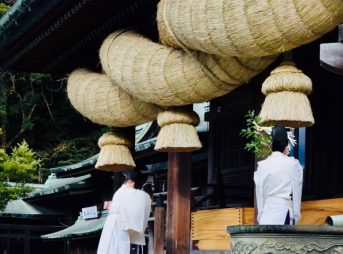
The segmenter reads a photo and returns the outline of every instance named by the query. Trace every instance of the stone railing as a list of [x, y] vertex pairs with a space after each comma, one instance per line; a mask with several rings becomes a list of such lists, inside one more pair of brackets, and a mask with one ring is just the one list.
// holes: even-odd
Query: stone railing
[[258, 226], [248, 225], [241, 225], [239, 226], [229, 226], [227, 229], [231, 236], [232, 244], [232, 254], [285, 254], [302, 254], [323, 253], [334, 254], [343, 253], [343, 227], [337, 227], [324, 225], [320, 226], [287, 226], [265, 225]]

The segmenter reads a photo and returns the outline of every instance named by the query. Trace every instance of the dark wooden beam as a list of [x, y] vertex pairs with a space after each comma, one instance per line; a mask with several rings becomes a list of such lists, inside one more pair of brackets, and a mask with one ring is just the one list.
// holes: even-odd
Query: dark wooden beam
[[28, 225], [10, 224], [6, 224], [2, 223], [1, 225], [0, 223], [0, 229], [5, 229], [24, 230], [29, 230], [50, 231], [58, 231], [66, 228], [65, 226], [53, 225]]
[[167, 219], [166, 242], [166, 248], [167, 254], [190, 254], [190, 203], [191, 181], [191, 153], [178, 153], [170, 152], [168, 155], [168, 186], [167, 209]]

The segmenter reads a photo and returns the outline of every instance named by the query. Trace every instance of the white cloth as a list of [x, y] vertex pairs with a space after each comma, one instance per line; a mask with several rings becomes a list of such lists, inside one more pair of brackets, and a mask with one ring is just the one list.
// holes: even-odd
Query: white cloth
[[[302, 185], [303, 179], [303, 171], [302, 167], [297, 159], [285, 155], [280, 152], [273, 152], [269, 157], [262, 161], [258, 162], [257, 170], [254, 175], [254, 180], [256, 188], [256, 197], [258, 213], [257, 219], [260, 225], [262, 224], [269, 225], [284, 225], [288, 210], [290, 213], [291, 220], [294, 219], [296, 223], [300, 220], [301, 216], [300, 212], [301, 206]], [[291, 199], [291, 193], [293, 198]]]
[[143, 191], [132, 188], [122, 185], [114, 194], [108, 216], [105, 222], [100, 239], [97, 254], [130, 254], [130, 243], [141, 245], [145, 245], [145, 239], [144, 232], [147, 224], [151, 209], [151, 200], [149, 195]]

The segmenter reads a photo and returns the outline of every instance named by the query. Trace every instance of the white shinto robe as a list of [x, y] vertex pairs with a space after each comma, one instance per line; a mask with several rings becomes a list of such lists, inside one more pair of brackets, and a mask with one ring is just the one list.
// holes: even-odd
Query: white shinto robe
[[145, 239], [144, 232], [147, 224], [151, 209], [151, 200], [149, 195], [143, 191], [132, 188], [122, 185], [114, 194], [108, 216], [104, 225], [99, 243], [97, 254], [130, 254], [130, 243], [141, 245], [145, 245]]
[[[300, 211], [301, 205], [302, 186], [303, 178], [303, 171], [302, 167], [297, 159], [285, 155], [280, 152], [273, 152], [269, 157], [264, 160], [258, 162], [257, 170], [254, 175], [254, 179], [256, 188], [256, 197], [258, 213], [257, 219], [260, 225], [283, 225], [285, 221], [288, 212], [289, 210], [291, 222], [293, 218], [297, 223], [301, 217]], [[293, 202], [291, 199], [291, 193], [293, 197]]]

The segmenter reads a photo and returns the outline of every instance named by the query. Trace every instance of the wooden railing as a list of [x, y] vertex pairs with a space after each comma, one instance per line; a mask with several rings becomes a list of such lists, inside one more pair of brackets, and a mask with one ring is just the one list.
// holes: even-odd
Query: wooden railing
[[[193, 245], [200, 250], [226, 250], [230, 249], [230, 237], [226, 230], [227, 226], [232, 225], [245, 225], [254, 224], [254, 208], [225, 208], [223, 209], [202, 210], [200, 211], [192, 212], [191, 217], [192, 235]], [[343, 214], [343, 198], [339, 198], [335, 199], [331, 199], [311, 201], [306, 201], [302, 203], [302, 219], [299, 224], [306, 225], [317, 225], [324, 224], [326, 218], [331, 215]]]

